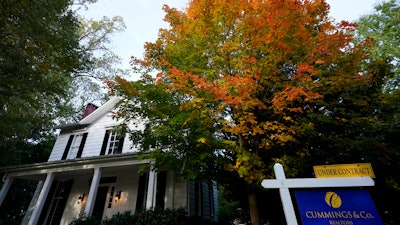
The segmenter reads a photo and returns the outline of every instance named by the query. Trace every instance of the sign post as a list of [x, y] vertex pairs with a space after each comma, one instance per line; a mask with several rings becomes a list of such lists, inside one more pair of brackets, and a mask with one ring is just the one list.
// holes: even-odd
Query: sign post
[[374, 182], [371, 177], [362, 177], [340, 178], [294, 178], [286, 179], [282, 165], [277, 162], [274, 166], [274, 170], [276, 179], [267, 179], [263, 180], [261, 184], [264, 188], [271, 189], [279, 189], [281, 199], [282, 203], [287, 224], [290, 225], [298, 225], [293, 205], [289, 191], [289, 188], [313, 188], [336, 187], [353, 187], [370, 186], [374, 186]]

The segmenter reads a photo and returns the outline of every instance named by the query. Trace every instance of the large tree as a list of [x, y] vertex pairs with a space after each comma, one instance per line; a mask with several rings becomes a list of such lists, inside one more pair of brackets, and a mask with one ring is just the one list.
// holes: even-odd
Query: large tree
[[377, 200], [378, 205], [385, 210], [385, 215], [386, 219], [394, 224], [400, 222], [400, 215], [397, 214], [395, 208], [397, 203], [393, 199], [400, 197], [400, 176], [392, 171], [400, 171], [400, 152], [398, 147], [400, 143], [398, 139], [400, 135], [400, 63], [400, 39], [398, 38], [400, 34], [400, 1], [396, 0], [387, 0], [379, 2], [371, 13], [363, 16], [357, 22], [357, 27], [355, 31], [355, 38], [356, 44], [370, 38], [374, 44], [370, 46], [371, 55], [374, 60], [385, 60], [389, 62], [392, 67], [391, 70], [392, 74], [385, 79], [383, 92], [386, 93], [380, 96], [383, 103], [380, 108], [376, 106], [376, 112], [379, 112], [381, 121], [374, 124], [373, 129], [369, 128], [375, 132], [370, 135], [377, 139], [381, 139], [380, 144], [374, 146], [380, 149], [373, 157], [377, 163], [375, 164], [379, 173], [377, 177], [377, 185], [379, 192], [396, 197], [384, 200], [383, 196]]
[[86, 6], [94, 0], [87, 0], [77, 1], [61, 0], [49, 1], [43, 0], [21, 1], [7, 0], [1, 2], [0, 15], [1, 26], [0, 33], [0, 150], [3, 155], [9, 155], [0, 159], [0, 165], [19, 164], [24, 156], [19, 155], [17, 146], [21, 146], [25, 142], [37, 143], [48, 139], [46, 133], [56, 124], [79, 120], [83, 112], [82, 108], [89, 102], [104, 100], [105, 95], [100, 86], [102, 81], [110, 79], [117, 74], [124, 75], [124, 71], [117, 69], [116, 65], [120, 59], [106, 46], [110, 41], [111, 34], [124, 30], [125, 26], [121, 17], [109, 18], [105, 17], [98, 21], [92, 20], [86, 20], [78, 15], [74, 6], [81, 5]]
[[14, 140], [19, 140], [30, 137], [49, 122], [50, 118], [54, 118], [59, 105], [68, 93], [72, 77], [68, 74], [80, 69], [82, 65], [80, 61], [83, 57], [79, 44], [79, 38], [76, 32], [79, 26], [77, 19], [69, 8], [70, 2], [65, 0], [45, 1], [40, 0], [30, 1], [19, 1], [7, 0], [1, 2], [0, 20], [2, 25], [0, 29], [0, 118], [1, 123], [0, 142], [3, 148], [5, 143], [10, 143]]
[[356, 38], [359, 40], [363, 40], [368, 37], [374, 38], [374, 44], [372, 48], [372, 51], [374, 58], [379, 58], [386, 57], [390, 59], [394, 67], [395, 76], [391, 79], [388, 82], [386, 91], [390, 91], [394, 89], [398, 89], [400, 84], [400, 38], [399, 40], [400, 32], [400, 0], [385, 0], [376, 5], [372, 13], [362, 16], [357, 22]]
[[101, 105], [108, 97], [102, 86], [104, 81], [112, 79], [117, 75], [122, 76], [126, 76], [128, 71], [120, 69], [121, 61], [120, 57], [113, 52], [110, 48], [111, 38], [116, 32], [121, 32], [126, 28], [122, 17], [116, 16], [111, 18], [103, 17], [100, 20], [88, 19], [79, 16], [80, 26], [77, 32], [79, 37], [79, 41], [81, 46], [81, 51], [86, 57], [84, 64], [84, 68], [71, 74], [73, 81], [71, 92], [75, 95], [71, 99], [71, 103], [74, 107], [74, 113], [68, 117], [71, 119], [77, 121], [81, 119], [85, 108], [88, 103], [95, 103]]
[[[213, 175], [221, 168], [234, 173], [245, 183], [252, 224], [260, 225], [260, 216], [258, 212], [256, 192], [262, 180], [272, 176], [271, 166], [278, 161], [285, 165], [287, 176], [310, 175], [309, 168], [314, 164], [372, 161], [377, 156], [387, 153], [382, 136], [377, 135], [382, 128], [383, 102], [387, 96], [381, 93], [385, 80], [390, 78], [390, 70], [386, 61], [373, 61], [368, 53], [369, 40], [353, 45], [351, 33], [355, 25], [347, 22], [335, 23], [328, 15], [329, 7], [325, 1], [293, 0], [284, 1], [278, 0], [241, 1], [237, 0], [192, 0], [187, 9], [182, 11], [165, 6], [166, 15], [165, 19], [170, 25], [169, 29], [160, 30], [159, 37], [155, 42], [146, 44], [144, 59], [133, 59], [133, 66], [146, 76], [143, 80], [132, 83], [122, 79], [113, 84], [118, 93], [126, 96], [129, 101], [123, 101], [126, 107], [120, 115], [132, 120], [137, 113], [145, 118], [146, 128], [140, 135], [132, 135], [146, 151], [152, 148], [155, 153], [150, 155], [160, 162], [174, 162], [173, 167], [179, 171], [197, 168], [202, 174]], [[147, 75], [153, 71], [158, 71], [157, 77], [152, 81]], [[165, 93], [159, 97], [154, 93]], [[164, 95], [171, 96], [165, 101]], [[164, 107], [158, 107], [161, 102]]]

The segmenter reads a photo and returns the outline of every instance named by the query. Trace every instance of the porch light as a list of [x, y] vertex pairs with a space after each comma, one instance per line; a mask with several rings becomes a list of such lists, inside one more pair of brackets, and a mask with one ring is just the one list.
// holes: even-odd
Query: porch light
[[79, 195], [78, 200], [78, 204], [84, 200], [85, 194], [84, 192], [83, 194]]
[[121, 191], [118, 191], [115, 195], [115, 202], [119, 202], [117, 201], [120, 200], [121, 196]]

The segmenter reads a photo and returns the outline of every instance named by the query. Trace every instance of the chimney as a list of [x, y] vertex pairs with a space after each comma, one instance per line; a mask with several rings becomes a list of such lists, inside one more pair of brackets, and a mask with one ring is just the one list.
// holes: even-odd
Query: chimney
[[89, 105], [88, 103], [84, 112], [84, 114], [82, 118], [83, 119], [93, 112], [98, 108], [97, 106], [91, 103], [89, 103]]

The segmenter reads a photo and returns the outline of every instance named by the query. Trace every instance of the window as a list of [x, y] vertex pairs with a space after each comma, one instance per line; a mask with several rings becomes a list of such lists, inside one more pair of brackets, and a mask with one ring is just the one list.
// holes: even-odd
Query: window
[[61, 159], [63, 160], [68, 159], [80, 158], [82, 154], [83, 150], [86, 140], [88, 133], [83, 133], [79, 134], [71, 135], [70, 136], [63, 154]]
[[67, 158], [68, 159], [72, 159], [76, 158], [79, 148], [80, 145], [82, 140], [83, 134], [77, 134], [79, 135], [75, 135], [72, 142]]
[[107, 154], [117, 154], [122, 152], [122, 148], [120, 149], [119, 150], [120, 137], [119, 132], [115, 131], [111, 131], [109, 135], [108, 146], [108, 150]]
[[102, 148], [100, 154], [100, 155], [111, 154], [118, 154], [122, 153], [123, 142], [124, 140], [124, 136], [120, 130], [107, 130], [104, 137], [103, 142]]

